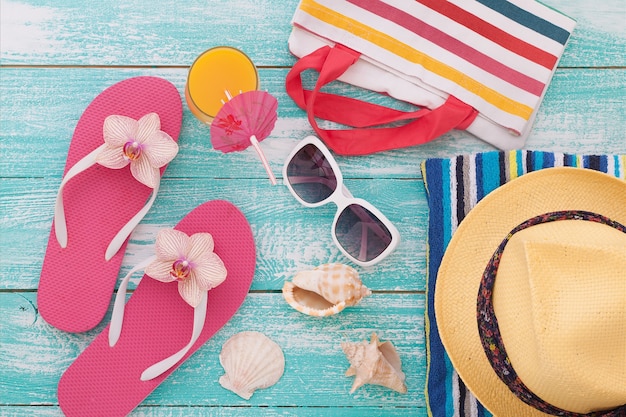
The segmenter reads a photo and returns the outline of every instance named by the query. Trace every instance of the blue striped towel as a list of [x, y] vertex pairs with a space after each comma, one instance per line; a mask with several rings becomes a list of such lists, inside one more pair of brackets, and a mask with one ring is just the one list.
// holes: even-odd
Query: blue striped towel
[[429, 210], [428, 244], [427, 305], [426, 315], [427, 359], [428, 365], [426, 387], [426, 397], [429, 417], [490, 417], [491, 415], [475, 398], [465, 386], [452, 366], [441, 342], [434, 313], [434, 291], [437, 274], [445, 249], [458, 225], [472, 208], [486, 195], [501, 185], [528, 172], [556, 166], [571, 166], [598, 170], [626, 180], [626, 155], [578, 155], [537, 151], [518, 150], [502, 152], [490, 152], [459, 156], [449, 159], [429, 159], [422, 163], [422, 171], [426, 187]]

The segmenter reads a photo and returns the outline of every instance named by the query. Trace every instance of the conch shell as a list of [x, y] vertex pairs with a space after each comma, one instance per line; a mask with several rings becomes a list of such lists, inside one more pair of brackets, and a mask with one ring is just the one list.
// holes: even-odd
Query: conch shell
[[283, 353], [279, 345], [260, 332], [246, 331], [236, 334], [226, 341], [219, 356], [220, 362], [225, 370], [225, 374], [219, 378], [219, 382], [223, 387], [235, 393], [246, 400], [250, 399], [256, 389], [266, 388], [275, 384], [284, 373], [285, 361]]
[[388, 341], [384, 342], [380, 342], [375, 332], [372, 334], [370, 342], [364, 341], [357, 343], [353, 343], [343, 342], [341, 346], [351, 366], [346, 372], [346, 376], [356, 376], [350, 394], [360, 387], [366, 384], [371, 384], [380, 385], [391, 389], [401, 393], [407, 393], [407, 388], [405, 382], [405, 375], [401, 370], [401, 360], [394, 346]]
[[363, 285], [356, 270], [349, 266], [338, 263], [320, 265], [314, 269], [298, 272], [290, 282], [286, 281], [282, 289], [283, 295], [288, 304], [298, 311], [308, 315], [321, 317], [336, 314], [343, 310], [346, 306], [356, 305], [362, 298], [371, 294], [370, 290]]

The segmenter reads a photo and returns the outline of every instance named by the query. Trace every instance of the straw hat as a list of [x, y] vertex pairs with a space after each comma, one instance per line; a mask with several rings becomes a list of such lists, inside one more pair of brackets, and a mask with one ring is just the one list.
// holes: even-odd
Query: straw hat
[[[586, 169], [561, 167], [546, 169], [524, 175], [495, 190], [476, 205], [463, 220], [450, 241], [439, 270], [435, 293], [435, 311], [441, 338], [455, 368], [465, 383], [485, 407], [498, 417], [546, 416], [550, 407], [583, 414], [603, 410], [613, 410], [610, 416], [626, 416], [626, 260], [626, 187], [626, 182], [602, 173]], [[519, 398], [525, 395], [534, 395], [541, 401], [532, 407]], [[504, 379], [514, 380], [505, 384], [487, 358], [486, 349]], [[520, 392], [519, 381], [528, 389], [518, 397], [512, 390]], [[490, 299], [497, 322], [489, 312]], [[496, 340], [499, 329], [501, 344]]]

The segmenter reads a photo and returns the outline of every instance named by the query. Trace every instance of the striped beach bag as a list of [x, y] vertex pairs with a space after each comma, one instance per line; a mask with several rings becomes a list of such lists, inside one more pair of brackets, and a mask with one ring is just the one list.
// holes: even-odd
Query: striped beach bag
[[[311, 125], [328, 146], [340, 154], [359, 155], [426, 143], [454, 129], [463, 129], [500, 149], [522, 148], [529, 134], [536, 114], [575, 24], [574, 20], [543, 4], [532, 0], [301, 0], [292, 21], [293, 29], [289, 39], [289, 49], [299, 59], [287, 75], [286, 90], [298, 106], [306, 110]], [[418, 106], [418, 110], [405, 112], [352, 98], [319, 91], [335, 79], [381, 93]], [[313, 89], [309, 90], [302, 85], [302, 73], [308, 70], [320, 72]], [[349, 126], [344, 129], [322, 129], [317, 122], [318, 118]]]

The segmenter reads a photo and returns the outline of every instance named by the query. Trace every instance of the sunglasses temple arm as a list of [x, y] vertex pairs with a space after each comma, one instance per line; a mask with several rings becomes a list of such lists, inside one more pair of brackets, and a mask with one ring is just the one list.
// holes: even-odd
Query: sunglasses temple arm
[[295, 176], [289, 176], [289, 181], [291, 184], [314, 183], [320, 183], [325, 185], [331, 188], [334, 183], [334, 182], [322, 177], [317, 177], [301, 176], [303, 177]]
[[367, 257], [367, 253], [368, 231], [368, 226], [366, 222], [363, 222], [362, 225], [361, 239], [360, 254], [359, 259], [366, 259]]
[[[357, 215], [363, 222], [363, 228], [364, 226], [363, 234], [363, 238], [365, 240], [362, 244], [362, 252], [364, 247], [366, 247], [367, 239], [367, 228], [369, 227], [381, 238], [388, 236], [388, 233], [384, 230], [377, 224], [370, 221], [370, 216], [364, 213], [360, 210], [353, 210]], [[342, 184], [342, 190], [345, 196], [349, 198], [354, 198], [346, 186]]]
[[376, 223], [371, 221], [371, 217], [363, 212], [364, 208], [358, 206], [358, 210], [354, 209], [353, 208], [353, 212], [361, 219], [364, 230], [362, 231], [363, 239], [365, 239], [365, 243], [367, 243], [367, 232], [369, 228], [377, 235], [382, 239], [390, 235]]

